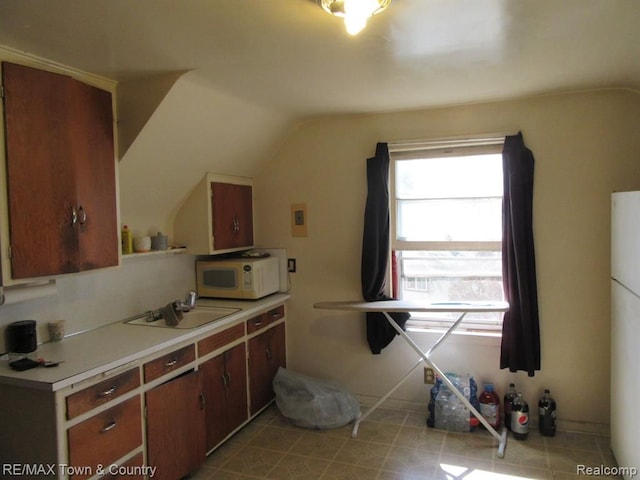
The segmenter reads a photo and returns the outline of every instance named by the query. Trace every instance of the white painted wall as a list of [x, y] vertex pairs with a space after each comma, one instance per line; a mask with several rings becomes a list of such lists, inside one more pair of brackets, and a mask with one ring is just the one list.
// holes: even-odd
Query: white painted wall
[[[278, 154], [256, 178], [257, 236], [262, 245], [286, 247], [289, 257], [297, 259], [298, 272], [291, 275], [291, 299], [288, 314], [289, 367], [312, 375], [339, 380], [356, 394], [378, 396], [384, 393], [410, 366], [417, 356], [398, 338], [379, 356], [371, 356], [366, 343], [364, 321], [361, 314], [316, 310], [311, 307], [317, 301], [360, 299], [360, 256], [366, 188], [365, 159], [374, 154], [376, 141], [437, 138], [522, 131], [526, 143], [536, 157], [534, 215], [542, 344], [542, 370], [532, 378], [521, 372], [514, 374], [499, 369], [499, 341], [457, 336], [434, 357], [445, 370], [473, 374], [478, 381], [494, 381], [501, 396], [511, 380], [533, 405], [544, 388], [550, 388], [559, 405], [560, 426], [605, 431], [609, 422], [610, 295], [609, 291], [610, 225], [609, 198], [611, 191], [640, 188], [639, 150], [640, 94], [626, 91], [597, 91], [419, 111], [357, 116], [321, 117], [306, 122], [293, 133]], [[391, 398], [425, 405], [429, 396], [419, 371]], [[308, 203], [308, 238], [292, 238], [290, 231], [290, 204]], [[435, 337], [425, 334], [415, 336], [420, 344], [428, 346]]]
[[[64, 318], [67, 333], [75, 333], [105, 325], [145, 311], [158, 308], [178, 299], [184, 299], [187, 290], [195, 288], [195, 257], [186, 254], [153, 255], [125, 258], [121, 267], [63, 276], [56, 279], [57, 295], [13, 304], [0, 306], [0, 333], [4, 332], [4, 327], [11, 322], [28, 319], [37, 320], [38, 342], [48, 341], [47, 322]], [[4, 335], [0, 335], [0, 352], [4, 352]]]
[[[121, 221], [132, 229], [134, 236], [149, 235], [161, 231], [169, 235], [169, 242], [173, 240], [173, 222], [178, 208], [207, 172], [251, 177], [264, 160], [272, 156], [274, 147], [291, 120], [289, 116], [257, 105], [216, 89], [196, 70], [184, 74], [175, 81], [141, 129], [138, 125], [152, 109], [143, 94], [144, 83], [125, 84], [118, 86], [119, 105], [122, 115], [119, 119], [119, 130], [127, 148], [119, 163]], [[157, 82], [151, 80], [146, 94], [152, 98], [152, 103], [158, 99]], [[134, 140], [129, 139], [133, 134], [137, 134]]]

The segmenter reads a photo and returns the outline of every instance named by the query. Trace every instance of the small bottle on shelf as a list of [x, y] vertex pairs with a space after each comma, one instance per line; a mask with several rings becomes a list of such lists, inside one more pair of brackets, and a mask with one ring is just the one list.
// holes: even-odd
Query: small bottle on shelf
[[128, 225], [124, 225], [122, 229], [121, 234], [122, 254], [129, 254], [133, 253], [133, 238], [132, 233], [129, 229]]

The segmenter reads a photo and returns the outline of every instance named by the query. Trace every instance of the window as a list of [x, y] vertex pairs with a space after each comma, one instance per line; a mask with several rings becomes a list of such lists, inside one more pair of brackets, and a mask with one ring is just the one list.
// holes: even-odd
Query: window
[[[477, 301], [503, 301], [501, 248], [502, 232], [502, 202], [503, 188], [501, 143], [471, 147], [415, 149], [404, 152], [390, 144], [392, 163], [391, 176], [392, 248], [394, 252], [397, 283], [396, 298], [418, 302]], [[495, 336], [501, 333], [502, 313], [468, 314], [456, 332], [481, 334]], [[445, 330], [460, 314], [440, 315], [414, 311], [406, 327], [412, 329]]]

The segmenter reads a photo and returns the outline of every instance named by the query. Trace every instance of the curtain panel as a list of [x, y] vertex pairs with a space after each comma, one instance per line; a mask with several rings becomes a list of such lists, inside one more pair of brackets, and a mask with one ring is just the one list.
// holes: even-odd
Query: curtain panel
[[[378, 143], [376, 147], [376, 153], [374, 157], [367, 159], [367, 186], [368, 190], [365, 211], [361, 267], [361, 274], [362, 294], [365, 301], [373, 301], [392, 300], [386, 293], [388, 284], [390, 253], [389, 172], [390, 159], [388, 145], [384, 143]], [[395, 337], [397, 333], [381, 312], [366, 312], [366, 320], [367, 340], [372, 354], [379, 354]], [[391, 317], [403, 330], [410, 315], [403, 312], [392, 312]]]
[[507, 368], [511, 371], [526, 371], [529, 376], [534, 376], [535, 371], [540, 369], [540, 339], [536, 273], [532, 218], [533, 208], [533, 188], [534, 156], [524, 143], [522, 133], [506, 137], [503, 152], [503, 173], [504, 183], [503, 206], [503, 237], [502, 254], [504, 295], [511, 308], [504, 314], [500, 364], [501, 369]]

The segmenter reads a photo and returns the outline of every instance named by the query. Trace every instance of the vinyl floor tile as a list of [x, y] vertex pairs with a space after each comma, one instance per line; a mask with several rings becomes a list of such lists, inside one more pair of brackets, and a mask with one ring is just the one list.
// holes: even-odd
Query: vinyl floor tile
[[[526, 441], [518, 441], [509, 435], [504, 458], [497, 457], [497, 441], [487, 431], [479, 430], [468, 433], [448, 432], [427, 428], [425, 413], [381, 409], [362, 421], [356, 439], [351, 436], [352, 425], [330, 430], [314, 430], [297, 427], [281, 416], [276, 407], [272, 406], [210, 454], [202, 468], [192, 475], [192, 480], [459, 480], [563, 480], [588, 478], [579, 474], [578, 466], [616, 466], [608, 437], [577, 433], [560, 432], [554, 437], [543, 437], [536, 431], [531, 431]], [[611, 476], [588, 476], [593, 479], [604, 478], [608, 480], [623, 478]]]

